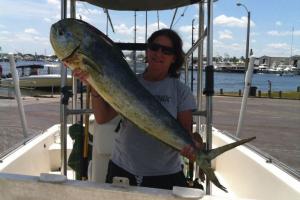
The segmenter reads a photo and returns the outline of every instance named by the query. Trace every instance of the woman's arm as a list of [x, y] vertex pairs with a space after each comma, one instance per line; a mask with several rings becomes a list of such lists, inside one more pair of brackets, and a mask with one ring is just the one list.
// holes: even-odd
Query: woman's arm
[[119, 114], [103, 99], [100, 95], [96, 93], [96, 92], [92, 87], [91, 91], [92, 103], [92, 109], [94, 113], [96, 121], [99, 124], [103, 124], [111, 120], [116, 116]]
[[[97, 123], [102, 124], [107, 122], [114, 118], [117, 114], [117, 113], [101, 96], [92, 88], [91, 88], [92, 108]], [[73, 75], [78, 78], [83, 82], [88, 85], [87, 79], [89, 75], [88, 72], [83, 71], [79, 69], [75, 69], [73, 72]]]
[[183, 129], [184, 127], [192, 138], [192, 111], [190, 110], [186, 110], [188, 111], [183, 111], [178, 113], [177, 115], [177, 119], [183, 127]]

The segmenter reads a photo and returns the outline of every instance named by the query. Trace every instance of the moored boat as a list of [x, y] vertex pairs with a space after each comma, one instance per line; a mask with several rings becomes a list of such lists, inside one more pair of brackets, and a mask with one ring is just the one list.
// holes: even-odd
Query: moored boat
[[[19, 75], [19, 80], [20, 88], [27, 88], [48, 89], [56, 88], [60, 87], [61, 83], [61, 75], [57, 72], [59, 68], [59, 65], [55, 64], [43, 64], [45, 65], [37, 64], [33, 64], [29, 65], [21, 65], [16, 67], [20, 76]], [[1, 86], [4, 87], [13, 87], [13, 80], [10, 76], [5, 78], [1, 79]], [[72, 76], [68, 74], [67, 79], [67, 86], [71, 86], [72, 84]], [[41, 70], [44, 70], [42, 74]]]

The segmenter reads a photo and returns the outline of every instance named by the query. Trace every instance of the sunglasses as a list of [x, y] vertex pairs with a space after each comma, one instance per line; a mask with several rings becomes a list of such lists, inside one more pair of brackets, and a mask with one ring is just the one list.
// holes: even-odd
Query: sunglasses
[[162, 53], [166, 55], [173, 55], [175, 54], [175, 50], [171, 47], [164, 46], [156, 43], [149, 43], [147, 47], [152, 51], [159, 51], [157, 50], [161, 49]]

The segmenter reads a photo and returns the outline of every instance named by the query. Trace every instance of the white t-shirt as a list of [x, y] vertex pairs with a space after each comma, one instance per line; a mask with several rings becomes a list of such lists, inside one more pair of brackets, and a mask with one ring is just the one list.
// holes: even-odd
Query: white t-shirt
[[[121, 124], [121, 128], [116, 138], [112, 155], [112, 161], [120, 167], [135, 175], [142, 176], [154, 176], [172, 174], [181, 171], [181, 158], [179, 152], [149, 135], [141, 133], [141, 130], [129, 121], [124, 119]], [[141, 83], [151, 94], [157, 98], [160, 102], [169, 112], [174, 118], [177, 118], [177, 113], [183, 111], [196, 109], [196, 104], [192, 93], [189, 88], [177, 79], [175, 78], [168, 77], [160, 81], [147, 81], [143, 79], [142, 75], [138, 75], [138, 79]]]

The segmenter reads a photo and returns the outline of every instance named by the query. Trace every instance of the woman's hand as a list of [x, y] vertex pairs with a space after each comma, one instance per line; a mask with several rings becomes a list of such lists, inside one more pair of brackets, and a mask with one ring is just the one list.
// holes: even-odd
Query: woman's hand
[[[203, 143], [203, 141], [199, 133], [198, 132], [194, 132], [196, 133], [193, 133], [193, 138], [194, 146], [192, 145], [188, 145], [182, 149], [181, 154], [189, 159], [191, 163], [195, 162], [196, 158], [197, 151], [206, 149], [205, 148], [205, 143]], [[199, 172], [198, 177], [200, 178], [201, 182], [204, 182], [205, 178], [204, 172], [203, 172], [201, 168], [199, 168]]]
[[194, 134], [193, 132], [193, 138], [194, 145], [188, 145], [183, 148], [180, 153], [184, 156], [188, 158], [189, 160], [194, 161], [196, 160], [196, 157], [197, 151], [204, 149], [203, 141], [199, 133], [195, 132]]
[[73, 71], [73, 76], [74, 76], [81, 80], [83, 83], [88, 84], [87, 80], [89, 76], [89, 73], [86, 71], [84, 71], [80, 69], [76, 69], [74, 70]]
[[[88, 76], [89, 78], [89, 74], [88, 72], [78, 68], [76, 68], [76, 69], [72, 71], [74, 77], [78, 78], [79, 80], [88, 85], [89, 83], [87, 81]], [[64, 66], [68, 67], [68, 62], [63, 62], [64, 64]]]

